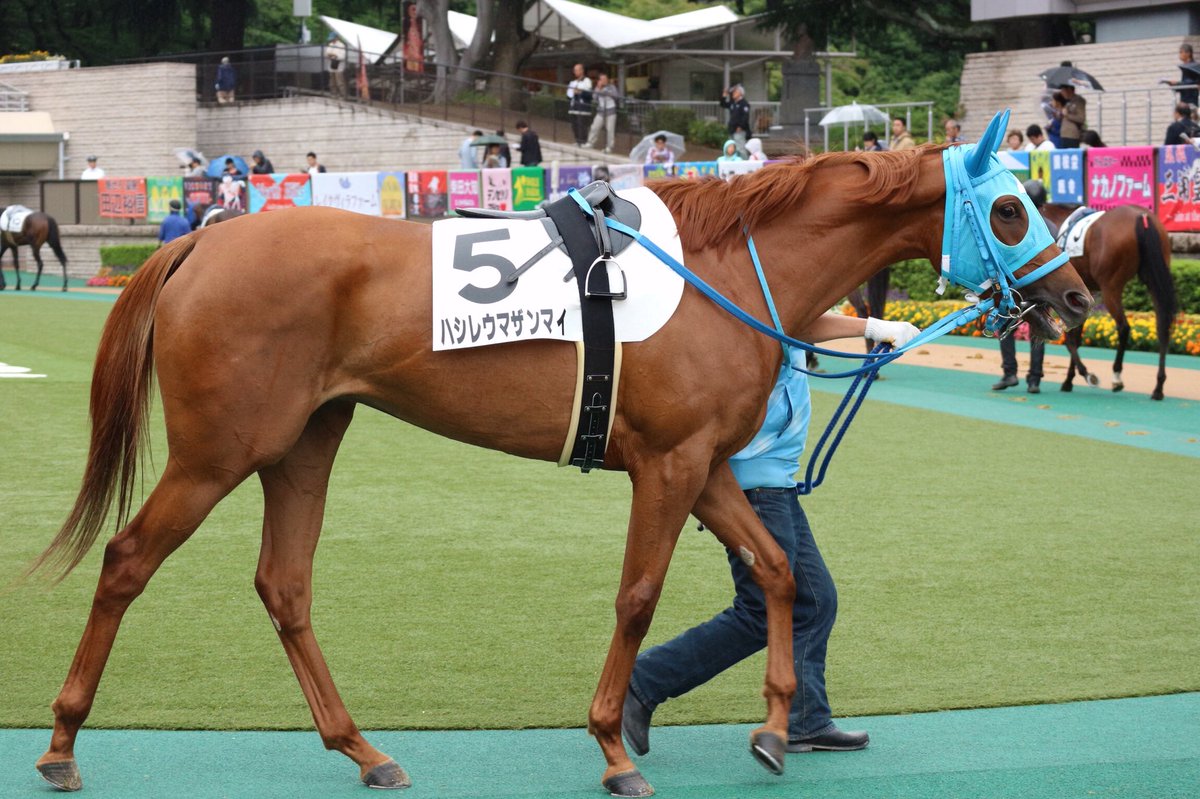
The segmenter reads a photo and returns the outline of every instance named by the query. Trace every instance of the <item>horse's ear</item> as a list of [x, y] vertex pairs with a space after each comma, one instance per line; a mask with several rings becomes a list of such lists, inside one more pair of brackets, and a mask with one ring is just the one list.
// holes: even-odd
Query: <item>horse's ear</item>
[[1003, 139], [1003, 135], [1009, 116], [1009, 110], [1002, 113], [997, 113], [990, 122], [980, 140], [966, 157], [965, 166], [968, 174], [974, 177], [984, 174], [987, 170], [991, 155], [998, 150]]

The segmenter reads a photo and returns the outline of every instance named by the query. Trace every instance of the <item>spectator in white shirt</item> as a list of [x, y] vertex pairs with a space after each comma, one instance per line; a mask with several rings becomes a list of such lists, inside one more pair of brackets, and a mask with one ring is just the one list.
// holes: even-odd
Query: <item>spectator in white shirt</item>
[[89, 155], [86, 160], [88, 165], [81, 173], [80, 180], [99, 180], [105, 177], [105, 170], [97, 166], [97, 156], [93, 155]]
[[1029, 140], [1025, 146], [1025, 151], [1042, 150], [1052, 150], [1056, 149], [1054, 145], [1045, 135], [1044, 131], [1039, 125], [1033, 124], [1028, 127], [1026, 131], [1026, 138]]

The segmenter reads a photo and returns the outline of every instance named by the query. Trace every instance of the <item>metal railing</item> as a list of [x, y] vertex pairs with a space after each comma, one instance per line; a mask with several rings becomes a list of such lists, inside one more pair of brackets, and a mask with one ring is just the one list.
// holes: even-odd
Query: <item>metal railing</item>
[[[1107, 145], [1150, 145], [1161, 144], [1165, 128], [1173, 119], [1173, 109], [1178, 100], [1178, 92], [1190, 88], [1159, 85], [1147, 87], [1091, 93], [1087, 96], [1088, 104], [1096, 108], [1094, 118], [1089, 110], [1089, 127], [1095, 129]], [[1144, 129], [1141, 119], [1144, 114]], [[1131, 126], [1131, 116], [1134, 122]]]
[[[876, 108], [888, 114], [889, 122], [880, 123], [876, 126], [884, 134], [883, 138], [890, 144], [890, 117], [902, 116], [906, 122], [906, 126], [910, 132], [916, 131], [913, 126], [914, 109], [926, 119], [926, 140], [933, 140], [933, 101], [928, 101], [872, 104]], [[804, 138], [807, 143], [812, 141], [810, 133], [812, 125], [817, 125], [822, 117], [833, 108], [827, 107], [804, 108]], [[850, 129], [863, 123], [841, 124], [843, 135], [842, 150], [850, 150]], [[835, 126], [822, 126], [824, 150], [830, 151], [830, 128]], [[863, 126], [864, 129], [871, 126]]]
[[0, 112], [26, 112], [30, 110], [28, 93], [7, 84], [0, 83]]

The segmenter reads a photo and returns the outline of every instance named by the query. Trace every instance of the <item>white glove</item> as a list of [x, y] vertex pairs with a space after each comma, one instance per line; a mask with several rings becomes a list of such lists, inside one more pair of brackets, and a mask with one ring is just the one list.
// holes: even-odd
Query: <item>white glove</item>
[[866, 338], [879, 342], [890, 342], [896, 350], [903, 346], [920, 334], [921, 330], [908, 322], [902, 321], [886, 321], [872, 317], [868, 317], [864, 334]]

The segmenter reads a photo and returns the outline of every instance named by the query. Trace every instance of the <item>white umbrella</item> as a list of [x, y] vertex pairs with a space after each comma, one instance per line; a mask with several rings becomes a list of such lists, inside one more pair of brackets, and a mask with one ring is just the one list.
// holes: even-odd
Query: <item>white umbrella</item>
[[633, 148], [630, 152], [630, 160], [635, 163], [644, 163], [647, 153], [654, 147], [656, 138], [660, 136], [666, 136], [666, 145], [674, 154], [677, 158], [683, 155], [686, 150], [684, 136], [667, 130], [659, 130], [643, 137]]
[[874, 106], [866, 104], [861, 105], [854, 102], [849, 105], [836, 107], [830, 110], [818, 123], [822, 126], [838, 124], [859, 123], [869, 124], [874, 123], [887, 124], [889, 119], [887, 114]]
[[191, 161], [194, 159], [198, 160], [202, 166], [206, 167], [208, 163], [202, 152], [191, 148], [176, 148], [172, 151], [180, 161], [182, 165], [186, 166], [190, 165]]

